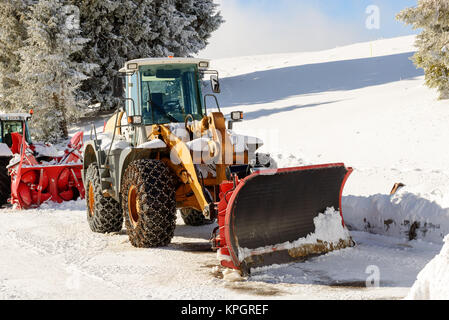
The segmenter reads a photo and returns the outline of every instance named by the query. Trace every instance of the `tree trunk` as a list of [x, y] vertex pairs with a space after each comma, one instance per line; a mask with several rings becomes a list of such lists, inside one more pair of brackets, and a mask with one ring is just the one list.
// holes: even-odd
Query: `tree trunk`
[[65, 108], [62, 104], [61, 100], [60, 100], [56, 94], [53, 94], [53, 99], [55, 103], [55, 109], [59, 111], [60, 111], [61, 116], [62, 114], [61, 119], [58, 119], [58, 126], [61, 133], [63, 139], [68, 139], [68, 132], [66, 115]]

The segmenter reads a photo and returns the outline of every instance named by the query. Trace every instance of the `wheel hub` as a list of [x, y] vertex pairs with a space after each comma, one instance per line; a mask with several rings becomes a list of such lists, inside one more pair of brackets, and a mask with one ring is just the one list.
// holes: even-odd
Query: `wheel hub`
[[140, 215], [140, 207], [137, 195], [137, 187], [133, 185], [129, 188], [128, 195], [128, 211], [129, 219], [133, 226], [134, 227], [136, 227], [138, 223]]
[[88, 193], [88, 198], [89, 214], [92, 218], [94, 215], [94, 201], [95, 203], [94, 194], [94, 190], [92, 182], [89, 182]]

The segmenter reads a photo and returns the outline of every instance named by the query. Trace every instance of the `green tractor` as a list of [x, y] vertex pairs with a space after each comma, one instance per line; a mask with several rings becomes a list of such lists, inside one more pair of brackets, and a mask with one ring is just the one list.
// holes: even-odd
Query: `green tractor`
[[23, 130], [25, 129], [25, 136], [27, 144], [31, 144], [31, 140], [27, 123], [31, 118], [32, 114], [20, 113], [10, 113], [4, 114], [0, 113], [0, 206], [6, 204], [11, 192], [11, 180], [9, 176], [7, 167], [14, 154], [18, 154], [20, 150], [15, 150], [21, 146], [13, 142], [13, 133], [23, 134]]

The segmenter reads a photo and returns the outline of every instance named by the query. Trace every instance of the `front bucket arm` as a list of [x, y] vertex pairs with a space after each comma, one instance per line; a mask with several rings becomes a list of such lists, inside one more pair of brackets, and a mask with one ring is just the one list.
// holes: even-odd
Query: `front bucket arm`
[[210, 205], [206, 199], [203, 190], [203, 188], [198, 179], [190, 151], [184, 142], [176, 136], [167, 128], [161, 125], [158, 129], [159, 129], [165, 143], [169, 146], [172, 159], [171, 158], [172, 163], [168, 164], [173, 167], [175, 172], [182, 181], [190, 186], [195, 195], [195, 197], [206, 218], [210, 218]]
[[339, 211], [341, 218], [337, 217], [340, 227], [344, 229], [344, 222], [341, 213], [341, 198], [344, 185], [352, 170], [340, 164], [323, 165], [281, 169], [257, 172], [240, 181], [227, 201], [222, 240], [225, 239], [226, 247], [234, 267], [241, 269], [246, 269], [274, 264], [281, 264], [319, 254], [352, 245], [352, 240], [349, 236], [334, 243], [327, 243], [325, 239], [318, 240], [318, 242], [295, 248], [293, 244], [315, 232], [315, 226], [314, 219], [329, 208], [333, 208]]

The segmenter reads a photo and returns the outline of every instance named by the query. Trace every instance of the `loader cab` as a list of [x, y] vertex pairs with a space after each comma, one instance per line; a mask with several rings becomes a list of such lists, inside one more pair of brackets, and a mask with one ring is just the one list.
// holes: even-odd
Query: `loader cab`
[[32, 117], [28, 114], [0, 114], [0, 143], [6, 143], [11, 149], [13, 142], [12, 133], [18, 133], [23, 136], [23, 130], [25, 127], [25, 139], [28, 144], [32, 143], [28, 127], [28, 120]]
[[143, 125], [178, 123], [183, 123], [190, 114], [194, 120], [201, 120], [206, 113], [205, 109], [203, 105], [201, 87], [201, 71], [206, 62], [198, 59], [188, 58], [165, 59], [155, 58], [150, 59], [141, 59], [128, 62], [121, 71], [126, 73], [126, 82], [125, 89], [127, 101], [126, 108], [126, 112], [128, 116], [141, 116]]
[[142, 117], [144, 124], [158, 124], [184, 122], [187, 115], [192, 115], [195, 120], [201, 120], [203, 116], [203, 112], [200, 99], [201, 95], [199, 86], [198, 71], [196, 65], [190, 65], [180, 65], [144, 66], [140, 68], [141, 107]]

